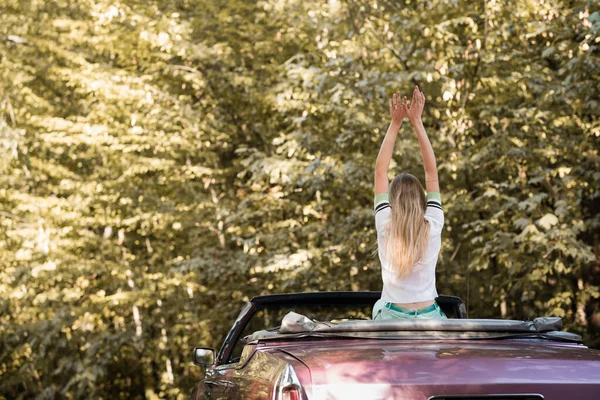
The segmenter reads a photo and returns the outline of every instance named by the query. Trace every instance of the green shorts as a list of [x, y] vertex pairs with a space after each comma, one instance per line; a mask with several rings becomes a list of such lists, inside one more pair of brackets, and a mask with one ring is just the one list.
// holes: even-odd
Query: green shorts
[[418, 318], [431, 319], [447, 319], [447, 317], [440, 308], [438, 304], [434, 300], [434, 304], [430, 306], [415, 310], [410, 310], [399, 307], [391, 303], [386, 302], [380, 299], [373, 305], [372, 318], [373, 320], [382, 319], [414, 319]]

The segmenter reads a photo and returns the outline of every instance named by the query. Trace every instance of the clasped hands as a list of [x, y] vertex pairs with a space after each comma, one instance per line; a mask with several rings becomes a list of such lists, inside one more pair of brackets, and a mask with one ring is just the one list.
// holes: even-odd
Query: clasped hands
[[415, 87], [410, 104], [409, 104], [405, 95], [402, 100], [399, 91], [393, 94], [393, 98], [389, 100], [390, 113], [392, 117], [392, 123], [397, 125], [401, 124], [406, 116], [413, 124], [421, 119], [421, 116], [425, 101], [425, 97], [422, 91], [416, 85]]

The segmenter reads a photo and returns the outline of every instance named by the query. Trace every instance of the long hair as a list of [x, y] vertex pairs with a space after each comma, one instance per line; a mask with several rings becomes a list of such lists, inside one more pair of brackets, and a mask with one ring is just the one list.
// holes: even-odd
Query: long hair
[[411, 273], [415, 264], [422, 258], [429, 244], [429, 224], [424, 217], [426, 206], [426, 197], [420, 181], [413, 175], [409, 173], [402, 173], [393, 179], [389, 191], [389, 199], [391, 210], [391, 218], [385, 229], [386, 242], [384, 252], [385, 256], [390, 262], [393, 269], [399, 278], [405, 277]]

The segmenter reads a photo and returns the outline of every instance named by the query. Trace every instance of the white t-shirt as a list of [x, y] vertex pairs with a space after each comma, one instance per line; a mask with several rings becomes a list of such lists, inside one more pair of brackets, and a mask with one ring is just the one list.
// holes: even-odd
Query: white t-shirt
[[441, 234], [444, 224], [444, 214], [442, 208], [440, 194], [436, 192], [428, 192], [427, 197], [427, 205], [424, 217], [430, 224], [430, 240], [424, 257], [416, 263], [410, 275], [399, 280], [385, 257], [385, 237], [384, 228], [390, 222], [391, 210], [388, 193], [380, 193], [375, 196], [374, 206], [376, 225], [379, 257], [382, 268], [383, 289], [381, 299], [387, 302], [398, 303], [411, 303], [432, 300], [439, 296], [436, 289], [435, 270], [439, 252], [441, 248]]

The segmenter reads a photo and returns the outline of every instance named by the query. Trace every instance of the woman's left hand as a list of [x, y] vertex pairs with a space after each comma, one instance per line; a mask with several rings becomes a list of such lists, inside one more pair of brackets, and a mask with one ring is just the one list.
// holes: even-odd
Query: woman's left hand
[[407, 115], [408, 108], [406, 107], [407, 103], [406, 95], [401, 103], [401, 96], [399, 91], [393, 94], [393, 98], [389, 100], [390, 113], [392, 118], [392, 123], [399, 125], [404, 119]]

